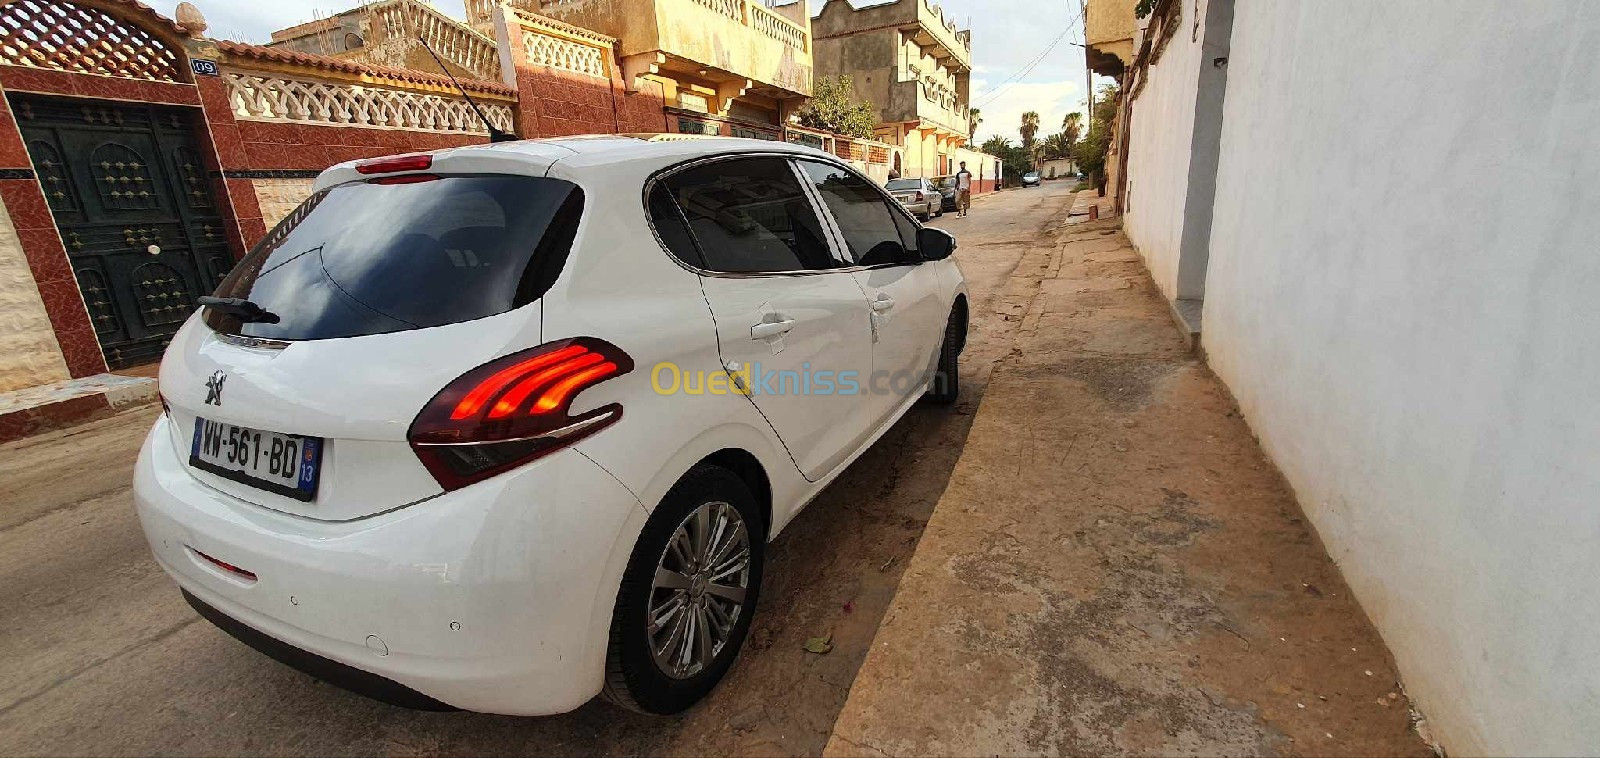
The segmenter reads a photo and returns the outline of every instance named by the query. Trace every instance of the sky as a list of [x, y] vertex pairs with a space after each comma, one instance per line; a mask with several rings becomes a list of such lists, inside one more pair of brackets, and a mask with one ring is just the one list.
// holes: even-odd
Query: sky
[[[996, 133], [1017, 142], [1021, 114], [1029, 109], [1041, 113], [1041, 136], [1057, 132], [1067, 111], [1084, 111], [1084, 61], [1082, 48], [1074, 45], [1083, 41], [1078, 0], [942, 0], [945, 11], [960, 27], [973, 29], [972, 105], [981, 109], [983, 120], [974, 141], [980, 143]], [[208, 36], [260, 43], [270, 40], [270, 32], [356, 7], [361, 0], [193, 0], [209, 23]], [[438, 9], [457, 18], [464, 17], [463, 0], [431, 0]], [[157, 0], [149, 5], [171, 18], [178, 0]], [[808, 0], [814, 13], [820, 10], [824, 0]], [[874, 3], [863, 0], [853, 0], [857, 8]]]

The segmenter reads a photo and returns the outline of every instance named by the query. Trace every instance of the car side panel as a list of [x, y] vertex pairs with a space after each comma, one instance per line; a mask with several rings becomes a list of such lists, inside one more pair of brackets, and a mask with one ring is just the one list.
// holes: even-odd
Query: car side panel
[[[623, 418], [615, 425], [579, 443], [576, 448], [618, 478], [651, 510], [682, 475], [704, 457], [725, 448], [743, 449], [758, 458], [772, 486], [775, 516], [799, 510], [807, 484], [771, 427], [744, 395], [732, 392], [719, 355], [716, 327], [696, 274], [678, 265], [658, 243], [644, 214], [641, 190], [646, 175], [584, 173], [578, 181], [595, 204], [580, 233], [580, 250], [544, 301], [545, 341], [584, 334], [607, 339], [625, 350], [636, 362], [634, 372], [588, 389], [575, 400], [574, 414], [614, 402], [623, 404]], [[694, 377], [700, 391], [663, 394], [656, 387], [669, 388], [673, 373]], [[708, 392], [701, 380], [720, 374], [725, 392]]]

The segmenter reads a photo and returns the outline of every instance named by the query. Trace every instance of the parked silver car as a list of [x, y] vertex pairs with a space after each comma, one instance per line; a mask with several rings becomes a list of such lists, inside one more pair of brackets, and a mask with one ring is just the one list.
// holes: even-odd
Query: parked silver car
[[943, 214], [943, 202], [941, 193], [931, 180], [924, 178], [915, 179], [892, 179], [886, 185], [886, 189], [910, 212], [924, 222]]

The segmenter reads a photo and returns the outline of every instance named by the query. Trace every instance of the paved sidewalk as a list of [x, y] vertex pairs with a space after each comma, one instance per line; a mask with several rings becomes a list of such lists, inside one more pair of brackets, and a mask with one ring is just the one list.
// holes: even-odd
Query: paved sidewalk
[[1017, 319], [1012, 353], [996, 367], [964, 450], [835, 726], [827, 755], [1195, 754], [1430, 755], [1415, 731], [1389, 655], [1274, 468], [1265, 460], [1225, 390], [1177, 336], [1164, 304], [1114, 221], [1061, 227], [1059, 244], [1043, 243], [1021, 260], [996, 308]]

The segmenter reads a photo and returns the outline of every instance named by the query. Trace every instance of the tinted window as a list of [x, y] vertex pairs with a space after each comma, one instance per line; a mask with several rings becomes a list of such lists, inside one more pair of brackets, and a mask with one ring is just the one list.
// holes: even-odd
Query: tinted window
[[277, 323], [248, 322], [215, 308], [206, 308], [205, 322], [218, 331], [274, 339], [324, 339], [386, 333], [455, 323], [502, 313], [541, 297], [564, 266], [582, 211], [582, 193], [574, 184], [554, 179], [508, 176], [470, 176], [394, 185], [350, 183], [314, 194], [265, 237], [219, 286], [216, 296], [246, 299], [278, 317]]
[[863, 265], [877, 265], [909, 262], [914, 260], [908, 251], [896, 220], [897, 214], [891, 210], [886, 199], [869, 181], [854, 173], [839, 167], [810, 161], [801, 161], [800, 165], [813, 182], [836, 221], [845, 239], [854, 262]]
[[653, 226], [664, 244], [679, 260], [704, 270], [707, 266], [680, 211], [665, 184], [658, 184], [651, 192], [649, 200], [649, 209]]
[[707, 270], [746, 273], [829, 269], [837, 267], [819, 219], [787, 161], [775, 158], [753, 158], [710, 163], [671, 175], [662, 182], [682, 212]]
[[898, 179], [889, 181], [886, 186], [888, 190], [915, 190], [923, 188], [921, 179]]

